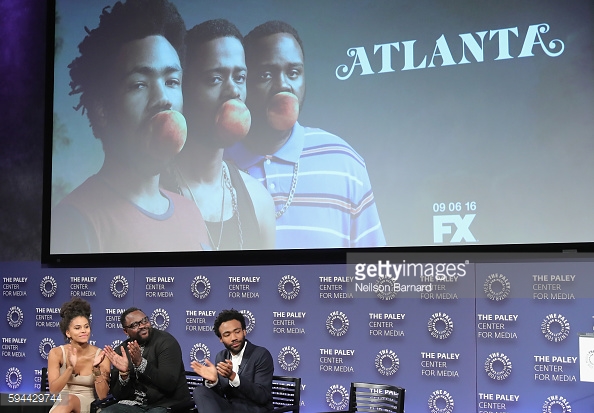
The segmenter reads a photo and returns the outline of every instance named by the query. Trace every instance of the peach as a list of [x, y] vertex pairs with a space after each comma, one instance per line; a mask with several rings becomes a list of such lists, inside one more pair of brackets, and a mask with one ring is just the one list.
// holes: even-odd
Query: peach
[[224, 146], [230, 146], [242, 139], [246, 136], [249, 131], [251, 124], [251, 115], [246, 105], [241, 100], [235, 99], [231, 99], [224, 102], [219, 108], [215, 118], [217, 134], [222, 141]]
[[169, 160], [179, 153], [185, 144], [187, 136], [187, 127], [185, 118], [181, 113], [174, 110], [166, 110], [158, 113], [151, 118], [149, 122], [149, 138], [147, 143], [149, 151], [156, 159], [163, 160]]
[[272, 97], [268, 105], [267, 112], [268, 121], [271, 127], [277, 130], [282, 131], [291, 129], [298, 119], [299, 111], [299, 104], [297, 96], [289, 92], [280, 92]]

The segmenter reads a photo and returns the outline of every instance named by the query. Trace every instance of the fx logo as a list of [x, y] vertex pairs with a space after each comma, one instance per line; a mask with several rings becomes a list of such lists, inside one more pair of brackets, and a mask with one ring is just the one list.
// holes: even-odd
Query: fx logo
[[453, 225], [456, 229], [450, 241], [452, 243], [458, 243], [464, 240], [467, 242], [476, 242], [476, 240], [469, 228], [476, 214], [468, 214], [463, 217], [459, 215], [439, 215], [433, 216], [434, 238], [434, 243], [443, 243], [443, 235], [452, 233], [452, 227]]

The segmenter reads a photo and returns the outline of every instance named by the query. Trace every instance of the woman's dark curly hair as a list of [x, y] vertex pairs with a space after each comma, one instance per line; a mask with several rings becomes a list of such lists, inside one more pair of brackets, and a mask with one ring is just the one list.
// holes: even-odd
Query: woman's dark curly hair
[[59, 324], [60, 329], [67, 342], [68, 340], [66, 333], [73, 319], [77, 317], [81, 316], [87, 319], [90, 324], [91, 311], [91, 307], [90, 303], [80, 298], [76, 297], [70, 300], [62, 305], [60, 312], [61, 320]]
[[101, 13], [98, 27], [92, 30], [85, 27], [87, 35], [79, 45], [80, 56], [75, 58], [69, 65], [71, 80], [70, 84], [71, 90], [70, 95], [80, 94], [80, 100], [75, 109], [82, 109], [83, 115], [86, 111], [95, 137], [102, 139], [102, 129], [100, 119], [99, 106], [106, 103], [109, 92], [113, 89], [110, 85], [111, 73], [110, 67], [116, 59], [122, 45], [128, 42], [155, 35], [160, 35], [167, 39], [177, 52], [182, 64], [185, 54], [185, 24], [176, 7], [167, 0], [128, 0], [124, 3], [119, 1], [112, 7], [105, 7]]

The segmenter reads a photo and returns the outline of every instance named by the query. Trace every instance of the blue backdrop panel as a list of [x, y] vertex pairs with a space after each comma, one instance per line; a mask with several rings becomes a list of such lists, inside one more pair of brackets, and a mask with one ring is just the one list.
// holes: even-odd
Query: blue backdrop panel
[[39, 263], [5, 263], [0, 267], [3, 285], [2, 314], [6, 315], [7, 328], [2, 329], [3, 352], [1, 361], [4, 374], [0, 387], [1, 392], [15, 391], [22, 392], [31, 391], [38, 388], [41, 368], [47, 365], [47, 357], [51, 348], [66, 342], [59, 328], [61, 305], [72, 297], [79, 296], [89, 301], [92, 307], [92, 331], [91, 342], [99, 347], [110, 343], [114, 340], [122, 340], [123, 336], [118, 317], [114, 321], [112, 311], [134, 305], [131, 293], [134, 288], [134, 269], [104, 269], [100, 268], [86, 269], [54, 269], [40, 268]]
[[192, 360], [212, 359], [223, 347], [211, 328], [219, 310], [232, 307], [245, 313], [249, 340], [267, 347], [274, 358], [276, 374], [302, 377], [302, 409], [304, 413], [346, 408], [350, 381], [364, 381], [393, 384], [406, 388], [406, 411], [431, 413], [458, 412], [594, 412], [593, 384], [579, 382], [578, 333], [592, 331], [591, 293], [594, 289], [594, 262], [506, 262], [468, 264], [465, 276], [440, 281], [410, 277], [404, 281], [410, 285], [432, 285], [432, 294], [411, 291], [363, 293], [354, 288], [355, 282], [344, 265], [236, 267], [53, 269], [40, 268], [38, 263], [7, 263], [0, 265], [3, 295], [0, 310], [5, 317], [1, 335], [2, 346], [0, 391], [24, 393], [38, 389], [40, 369], [46, 365], [49, 349], [64, 342], [58, 327], [60, 305], [74, 296], [82, 296], [92, 304], [93, 344], [118, 345], [125, 337], [119, 321], [121, 313], [131, 305], [143, 309], [155, 327], [169, 331], [180, 340], [186, 369]]
[[549, 263], [506, 263], [477, 265], [477, 313], [476, 317], [477, 337], [477, 406], [479, 411], [504, 412], [546, 411], [561, 412], [594, 412], [594, 393], [591, 383], [579, 383], [578, 333], [592, 331], [592, 294], [594, 283], [592, 263]]

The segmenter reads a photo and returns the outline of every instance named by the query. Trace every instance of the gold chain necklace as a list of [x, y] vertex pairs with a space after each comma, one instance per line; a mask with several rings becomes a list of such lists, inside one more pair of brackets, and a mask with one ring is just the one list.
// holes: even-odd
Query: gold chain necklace
[[237, 216], [238, 229], [239, 241], [239, 249], [242, 250], [243, 248], [243, 237], [241, 221], [238, 206], [237, 195], [235, 189], [232, 184], [230, 177], [227, 173], [227, 169], [225, 168], [225, 164], [223, 161], [223, 176], [225, 183], [227, 186], [231, 195], [232, 206], [233, 212], [233, 216]]
[[275, 213], [275, 218], [278, 219], [284, 214], [291, 204], [293, 200], [296, 188], [298, 178], [299, 162], [298, 160], [294, 166], [294, 168], [291, 185], [287, 200], [281, 209]]

